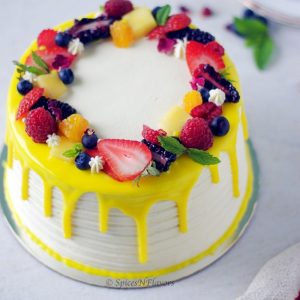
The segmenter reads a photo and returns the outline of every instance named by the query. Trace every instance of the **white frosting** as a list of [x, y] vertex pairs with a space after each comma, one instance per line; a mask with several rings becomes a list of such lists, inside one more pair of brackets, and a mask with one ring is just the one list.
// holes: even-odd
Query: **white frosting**
[[36, 75], [30, 72], [26, 71], [23, 76], [22, 78], [25, 80], [30, 81], [28, 82], [34, 83], [36, 81], [37, 77]]
[[52, 135], [48, 135], [47, 138], [46, 142], [49, 147], [55, 147], [59, 145], [60, 143], [60, 137], [54, 133]]
[[177, 41], [176, 39], [176, 43], [174, 49], [174, 56], [179, 59], [181, 59], [185, 58], [186, 50], [187, 41], [186, 39], [182, 40], [178, 39]]
[[111, 41], [106, 42], [86, 48], [85, 52], [74, 65], [74, 72], [77, 79], [75, 84], [70, 89], [70, 94], [66, 96], [66, 101], [73, 106], [91, 122], [91, 126], [95, 129], [100, 138], [116, 138], [141, 139], [143, 123], [157, 129], [160, 120], [174, 105], [181, 104], [184, 96], [190, 89], [189, 82], [191, 78], [185, 61], [159, 53], [157, 49], [157, 43], [145, 39], [139, 41], [128, 49], [120, 49], [115, 47]]
[[209, 93], [210, 97], [209, 98], [209, 102], [212, 102], [218, 106], [222, 106], [224, 104], [226, 96], [224, 92], [222, 90], [218, 89], [212, 89], [214, 90], [210, 90]]
[[89, 163], [89, 165], [91, 168], [91, 172], [94, 173], [98, 173], [103, 169], [104, 163], [103, 158], [98, 156], [94, 157], [92, 157]]
[[73, 55], [79, 55], [84, 51], [84, 47], [83, 42], [82, 44], [79, 38], [77, 38], [72, 40], [71, 40], [68, 46], [68, 52], [69, 52]]
[[[148, 219], [149, 233], [148, 231], [149, 262], [145, 264], [138, 263], [136, 227], [134, 221], [116, 209], [112, 209], [109, 216], [109, 228], [107, 233], [99, 233], [99, 222], [98, 201], [96, 195], [91, 193], [83, 195], [79, 201], [72, 219], [73, 229], [73, 236], [70, 240], [63, 237], [62, 222], [63, 201], [61, 192], [55, 187], [53, 191], [53, 215], [50, 219], [44, 216], [43, 199], [43, 183], [37, 174], [31, 171], [29, 178], [29, 201], [21, 201], [21, 174], [22, 166], [18, 161], [14, 161], [13, 168], [7, 170], [7, 187], [15, 209], [21, 218], [23, 223], [38, 237], [51, 248], [63, 256], [87, 265], [114, 271], [133, 272], [160, 269], [176, 264], [192, 257], [208, 248], [221, 237], [232, 223], [240, 208], [245, 194], [248, 168], [245, 155], [245, 144], [241, 127], [237, 139], [237, 153], [239, 168], [239, 186], [241, 193], [240, 198], [234, 198], [232, 190], [232, 179], [230, 163], [226, 153], [221, 153], [220, 176], [220, 183], [216, 184], [211, 183], [210, 172], [206, 168], [194, 188], [189, 201], [188, 216], [188, 232], [184, 234], [178, 231], [178, 215], [175, 203], [170, 201], [162, 201], [152, 207]], [[90, 277], [82, 271], [82, 281]], [[59, 264], [56, 268], [58, 271], [66, 267]], [[211, 253], [212, 257], [217, 257], [215, 253]]]

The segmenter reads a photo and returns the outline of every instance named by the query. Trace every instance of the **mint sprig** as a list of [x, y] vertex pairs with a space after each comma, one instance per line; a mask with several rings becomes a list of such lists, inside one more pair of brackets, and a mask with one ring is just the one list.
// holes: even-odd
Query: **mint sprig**
[[38, 76], [40, 75], [44, 75], [48, 73], [46, 71], [36, 67], [32, 66], [28, 66], [24, 64], [20, 63], [17, 61], [13, 61], [13, 62], [18, 68], [17, 67], [17, 72], [22, 76], [26, 71], [36, 75]]
[[64, 156], [68, 158], [73, 158], [80, 154], [82, 152], [83, 148], [82, 144], [74, 144], [72, 148], [64, 152], [63, 155]]
[[270, 61], [272, 54], [274, 50], [274, 43], [270, 35], [267, 25], [260, 21], [256, 19], [242, 19], [235, 17], [234, 20], [234, 25], [236, 29], [241, 35], [245, 37], [245, 46], [253, 48], [254, 59], [258, 68], [261, 70], [265, 69]]
[[50, 72], [49, 67], [47, 64], [36, 52], [32, 51], [32, 58], [37, 65], [43, 70], [47, 73], [49, 73]]
[[165, 25], [170, 15], [171, 10], [171, 6], [169, 5], [165, 5], [158, 10], [156, 14], [156, 18], [157, 24], [162, 26]]
[[187, 154], [192, 160], [202, 165], [214, 165], [220, 163], [220, 159], [216, 157], [209, 153], [209, 152], [192, 148], [187, 148], [180, 143], [176, 138], [172, 137], [159, 136], [158, 138], [161, 145], [165, 150], [175, 154], [179, 156], [183, 154]]

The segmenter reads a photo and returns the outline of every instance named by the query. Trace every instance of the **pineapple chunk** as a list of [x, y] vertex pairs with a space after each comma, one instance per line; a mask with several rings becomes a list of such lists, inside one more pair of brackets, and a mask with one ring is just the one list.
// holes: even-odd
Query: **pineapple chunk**
[[76, 143], [73, 142], [64, 137], [60, 137], [60, 141], [59, 145], [51, 148], [50, 153], [50, 157], [53, 157], [69, 161], [73, 160], [73, 158], [69, 158], [63, 155], [64, 152], [73, 148], [73, 147]]
[[157, 25], [155, 20], [152, 14], [150, 9], [141, 7], [142, 8], [137, 8], [134, 10], [123, 16], [123, 19], [127, 20], [133, 32], [133, 34], [136, 39], [141, 38], [149, 34]]
[[67, 88], [60, 79], [56, 71], [52, 71], [51, 73], [44, 75], [38, 76], [37, 79], [37, 83], [38, 87], [43, 88], [45, 89], [44, 93], [46, 97], [53, 99], [58, 99], [62, 97], [67, 91]]
[[163, 118], [160, 123], [160, 127], [165, 130], [168, 134], [169, 135], [173, 135], [177, 136], [181, 131], [183, 127], [187, 120], [192, 117], [181, 107], [179, 106], [174, 106]]

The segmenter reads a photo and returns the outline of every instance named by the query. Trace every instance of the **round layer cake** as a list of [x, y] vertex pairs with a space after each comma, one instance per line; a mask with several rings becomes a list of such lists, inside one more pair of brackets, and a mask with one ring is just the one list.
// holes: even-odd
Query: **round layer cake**
[[171, 14], [169, 5], [151, 9], [134, 7], [128, 0], [109, 0], [104, 7], [104, 11], [42, 31], [23, 56], [13, 77], [9, 93], [6, 143], [7, 149], [4, 184], [5, 196], [24, 245], [34, 256], [56, 271], [78, 280], [103, 286], [131, 288], [166, 284], [200, 270], [214, 261], [229, 249], [241, 234], [249, 220], [253, 207], [253, 175], [251, 155], [249, 149], [246, 117], [240, 93], [239, 79], [233, 64], [212, 35], [194, 27], [186, 14]]

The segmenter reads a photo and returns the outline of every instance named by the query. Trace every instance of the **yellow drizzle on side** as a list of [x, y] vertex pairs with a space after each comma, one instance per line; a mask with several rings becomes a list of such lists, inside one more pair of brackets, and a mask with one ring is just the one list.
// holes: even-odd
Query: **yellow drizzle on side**
[[[35, 171], [42, 179], [44, 188], [44, 213], [46, 217], [52, 217], [52, 190], [56, 187], [61, 190], [63, 197], [63, 206], [62, 219], [64, 238], [72, 238], [72, 217], [80, 197], [86, 193], [96, 193], [99, 203], [99, 231], [108, 232], [109, 213], [112, 208], [116, 208], [134, 220], [137, 230], [138, 257], [141, 263], [146, 263], [148, 259], [147, 230], [147, 218], [151, 207], [160, 201], [167, 200], [174, 201], [178, 209], [178, 215], [179, 231], [183, 233], [188, 231], [188, 221], [187, 210], [190, 194], [204, 167], [184, 156], [179, 158], [172, 166], [170, 171], [157, 178], [153, 177], [143, 178], [139, 187], [133, 186], [131, 182], [120, 183], [103, 173], [96, 175], [77, 170], [73, 164], [56, 158], [50, 158], [50, 150], [47, 145], [34, 143], [25, 133], [24, 124], [20, 121], [15, 121], [15, 116], [21, 97], [16, 91], [17, 81], [17, 75], [15, 71], [9, 92], [8, 109], [7, 136], [6, 141], [8, 148], [8, 156], [7, 167], [11, 167], [14, 159], [22, 161], [22, 199], [28, 199], [30, 169]], [[230, 160], [232, 172], [232, 190], [235, 197], [239, 197], [239, 189], [238, 166], [236, 148], [237, 130], [242, 119], [243, 130], [246, 130], [246, 118], [243, 111], [242, 101], [237, 104], [226, 103], [223, 108], [223, 114], [230, 121], [231, 129], [225, 137], [216, 137], [214, 144], [210, 151], [213, 155], [218, 156], [222, 153], [227, 153]], [[230, 77], [237, 83], [236, 87], [241, 94], [237, 73], [230, 59], [225, 55], [224, 60], [226, 65], [231, 72]], [[209, 166], [212, 182], [216, 184], [221, 180], [218, 166]], [[37, 47], [34, 42], [24, 55], [21, 62]], [[71, 26], [72, 22], [67, 22], [58, 28], [63, 30]], [[65, 174], [72, 174], [72, 176], [65, 176]]]

